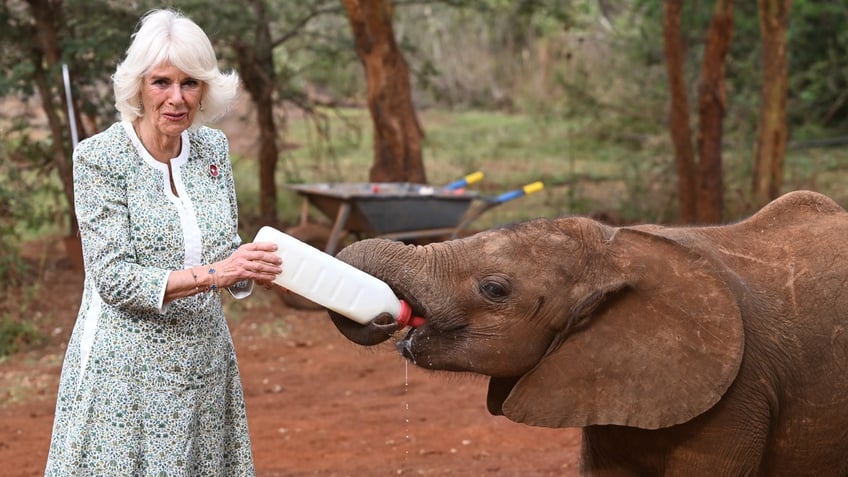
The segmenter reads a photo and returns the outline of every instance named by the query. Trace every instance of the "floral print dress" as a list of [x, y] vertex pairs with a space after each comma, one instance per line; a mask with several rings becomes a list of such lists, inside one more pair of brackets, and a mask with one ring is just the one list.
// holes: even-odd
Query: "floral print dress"
[[[46, 476], [237, 476], [254, 475], [243, 394], [232, 341], [218, 293], [208, 292], [162, 304], [169, 271], [216, 262], [232, 254], [239, 245], [236, 199], [227, 141], [222, 132], [204, 127], [182, 133], [182, 153], [170, 161], [176, 194], [172, 193], [167, 164], [154, 160], [142, 146], [130, 123], [120, 122], [79, 144], [74, 154], [75, 201], [85, 256], [85, 279], [82, 303], [66, 354], [62, 370]], [[238, 299], [251, 293], [252, 283], [232, 292]]]

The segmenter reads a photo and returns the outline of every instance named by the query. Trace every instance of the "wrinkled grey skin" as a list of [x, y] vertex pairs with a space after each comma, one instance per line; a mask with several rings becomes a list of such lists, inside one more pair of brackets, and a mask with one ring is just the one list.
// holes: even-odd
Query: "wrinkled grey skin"
[[[776, 200], [748, 220], [728, 226], [696, 228], [635, 227], [613, 228], [585, 218], [540, 219], [447, 242], [415, 247], [377, 238], [352, 244], [338, 257], [384, 280], [426, 320], [426, 324], [408, 332], [396, 345], [403, 355], [423, 368], [490, 375], [488, 407], [493, 414], [538, 427], [583, 427], [581, 470], [588, 475], [613, 476], [677, 475], [686, 476], [762, 475], [848, 476], [848, 214], [828, 198], [811, 192], [794, 192]], [[368, 346], [389, 339], [397, 327], [390, 316], [381, 316], [378, 324], [363, 326], [336, 315], [333, 321], [349, 339]]]

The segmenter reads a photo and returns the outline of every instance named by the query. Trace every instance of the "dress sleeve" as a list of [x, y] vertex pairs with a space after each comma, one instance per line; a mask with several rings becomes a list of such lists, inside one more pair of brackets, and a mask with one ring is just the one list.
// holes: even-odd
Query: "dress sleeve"
[[97, 147], [103, 143], [103, 137], [98, 140], [80, 143], [74, 153], [73, 164], [75, 204], [83, 247], [86, 275], [92, 277], [96, 290], [104, 302], [124, 311], [162, 313], [164, 292], [170, 270], [138, 265], [132, 244], [127, 187], [127, 176], [123, 174], [120, 162], [109, 152], [109, 148]]

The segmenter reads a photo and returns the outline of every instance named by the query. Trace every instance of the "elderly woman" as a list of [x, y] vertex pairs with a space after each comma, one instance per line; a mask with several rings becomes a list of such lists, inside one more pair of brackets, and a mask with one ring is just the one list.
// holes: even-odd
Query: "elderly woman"
[[146, 14], [113, 78], [116, 102], [122, 121], [80, 143], [74, 154], [75, 197], [85, 257], [85, 280], [82, 303], [64, 360], [46, 476], [99, 475], [237, 476], [254, 474], [244, 401], [232, 340], [222, 310], [220, 290], [227, 290], [237, 299], [251, 294], [254, 282], [266, 284], [283, 271], [273, 243], [240, 244], [235, 191], [226, 138], [222, 132], [203, 126], [223, 115], [237, 96], [238, 79], [235, 73], [221, 74], [210, 40], [195, 23], [175, 12], [160, 9]]

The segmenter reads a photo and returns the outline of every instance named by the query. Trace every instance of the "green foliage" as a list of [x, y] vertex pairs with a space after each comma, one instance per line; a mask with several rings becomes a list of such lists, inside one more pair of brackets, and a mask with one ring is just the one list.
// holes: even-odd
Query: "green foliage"
[[44, 334], [34, 324], [21, 320], [13, 319], [8, 315], [3, 314], [0, 318], [0, 358], [5, 357], [26, 349], [41, 345], [46, 341]]
[[[620, 190], [625, 171], [621, 163], [639, 159], [630, 155], [624, 144], [600, 144], [584, 131], [595, 126], [592, 121], [566, 120], [546, 122], [535, 116], [484, 111], [458, 111], [426, 110], [419, 115], [426, 132], [424, 159], [430, 183], [436, 185], [446, 184], [469, 173], [479, 170], [485, 172], [485, 178], [471, 189], [493, 196], [539, 180], [545, 183], [545, 191], [507, 203], [488, 212], [475, 221], [474, 226], [480, 228], [536, 217], [613, 210], [629, 200], [629, 196], [610, 194], [611, 190]], [[317, 164], [308, 145], [312, 126], [305, 119], [290, 123], [289, 142], [302, 146], [286, 151], [287, 161], [296, 172], [297, 181], [279, 171], [278, 183], [367, 182], [372, 158], [371, 136], [365, 135], [358, 140], [352, 133], [336, 158]], [[234, 165], [241, 214], [246, 223], [252, 225], [250, 215], [258, 185], [249, 179], [256, 174], [256, 162], [239, 156]], [[278, 205], [284, 225], [294, 225], [299, 218], [301, 198], [289, 190], [281, 189]], [[336, 116], [329, 118], [329, 130], [346, 131], [346, 124], [367, 121], [367, 110], [346, 110], [344, 117]], [[312, 220], [328, 222], [332, 219], [313, 210]]]
[[[56, 25], [58, 30], [57, 47], [63, 58], [49, 70], [50, 86], [56, 96], [57, 104], [63, 104], [60, 99], [64, 94], [61, 67], [61, 63], [69, 64], [74, 95], [83, 107], [83, 112], [95, 116], [113, 113], [111, 94], [104, 94], [104, 89], [110, 93], [109, 79], [129, 42], [129, 36], [137, 19], [136, 13], [114, 2], [103, 0], [69, 0], [62, 2], [61, 11], [53, 12], [60, 21]], [[5, 31], [4, 40], [5, 47], [0, 55], [0, 96], [15, 94], [29, 96], [34, 93], [33, 82], [34, 63], [44, 61], [43, 53], [38, 45], [34, 43], [35, 32], [30, 7], [17, 2], [4, 1], [0, 7], [0, 23]], [[64, 117], [64, 111], [58, 113]]]
[[[348, 22], [343, 8], [339, 0], [313, 0], [306, 2], [261, 2], [265, 15], [262, 20], [269, 23], [274, 59], [274, 72], [279, 81], [277, 87], [280, 99], [298, 102], [306, 101], [306, 88], [316, 88], [334, 98], [346, 98], [356, 95], [364, 84], [360, 78], [361, 70], [353, 45]], [[232, 45], [238, 41], [249, 45], [256, 43], [256, 11], [254, 6], [246, 7], [240, 2], [210, 2], [206, 0], [174, 0], [163, 4], [159, 2], [146, 2], [158, 8], [168, 6], [180, 9], [206, 30], [217, 47], [220, 58], [230, 67], [236, 66]]]
[[[41, 290], [37, 283], [33, 283], [29, 269], [19, 257], [16, 249], [14, 253], [14, 258], [19, 266], [15, 268], [16, 273], [10, 274], [8, 269], [0, 271], [0, 281], [1, 285], [0, 290], [0, 360], [8, 356], [33, 347], [42, 345], [47, 342], [47, 337], [38, 325], [41, 314], [32, 312], [31, 306]], [[4, 253], [3, 265], [9, 263], [7, 253]], [[0, 246], [9, 245], [5, 240]]]
[[[812, 0], [794, 0], [789, 15], [788, 48], [790, 64], [787, 113], [794, 138], [809, 137], [809, 133], [827, 134], [827, 130], [845, 132], [848, 126], [848, 71], [845, 67], [845, 59], [848, 54], [848, 31], [844, 27], [848, 20], [848, 5], [844, 2], [823, 2]], [[749, 136], [753, 135], [757, 119], [760, 87], [762, 80], [759, 14], [756, 2], [735, 2], [734, 7], [734, 21], [731, 48], [728, 56], [726, 76], [727, 80], [728, 104], [725, 129]], [[662, 63], [662, 3], [651, 0], [636, 0], [633, 23], [640, 33], [628, 50], [637, 57], [649, 58], [657, 62]], [[709, 1], [685, 2], [682, 30], [686, 36], [683, 41], [688, 46], [687, 71], [693, 95], [699, 72], [705, 32], [712, 12], [713, 2]], [[818, 130], [810, 125], [825, 126]]]
[[0, 127], [0, 157], [4, 158], [0, 163], [0, 293], [21, 284], [20, 278], [26, 271], [26, 265], [19, 257], [19, 245], [24, 230], [39, 229], [55, 217], [57, 204], [56, 199], [60, 192], [43, 172], [46, 144], [31, 139], [28, 128], [20, 122], [7, 128]]
[[[111, 96], [103, 94], [125, 43], [114, 40], [122, 30], [125, 39], [129, 29], [124, 27], [128, 16], [125, 11], [106, 1], [69, 0], [61, 3], [3, 1], [0, 5], [0, 31], [4, 32], [4, 47], [0, 53], [0, 97], [16, 96], [28, 100], [34, 97], [40, 101], [42, 116], [35, 114], [23, 115], [29, 122], [26, 131], [36, 131], [38, 127], [51, 132], [41, 143], [51, 146], [49, 150], [45, 147], [38, 160], [42, 178], [55, 171], [61, 171], [61, 184], [67, 198], [72, 196], [72, 181], [69, 167], [61, 168], [70, 162], [72, 144], [70, 138], [63, 65], [68, 66], [72, 96], [81, 107], [77, 112], [78, 117], [87, 119], [81, 124], [97, 126], [102, 117], [114, 117]], [[65, 200], [62, 206], [63, 216], [53, 216], [60, 222], [64, 220], [71, 232], [75, 232], [76, 221], [72, 205]], [[0, 115], [3, 127], [19, 118], [9, 118], [4, 110]], [[81, 140], [90, 132], [83, 128], [77, 132]]]
[[845, 27], [848, 22], [848, 5], [844, 2], [822, 2], [807, 0], [795, 0], [792, 6], [789, 31], [791, 76], [789, 106], [790, 119], [794, 125], [818, 123], [826, 127], [843, 131], [848, 130], [848, 70], [845, 65], [848, 54], [848, 31]]
[[512, 108], [523, 82], [533, 77], [532, 70], [538, 66], [533, 59], [540, 41], [566, 28], [578, 27], [586, 23], [596, 11], [589, 2], [564, 2], [552, 0], [510, 1], [497, 0], [475, 1], [436, 2], [412, 3], [396, 10], [394, 19], [395, 33], [413, 73], [416, 93], [427, 103], [434, 102], [444, 106], [484, 109]]
[[[448, 0], [433, 2], [395, 2], [395, 33], [414, 74], [413, 87], [426, 135], [425, 160], [431, 183], [446, 181], [480, 167], [518, 171], [513, 182], [527, 181], [538, 175], [569, 190], [561, 197], [546, 196], [555, 211], [580, 211], [611, 206], [598, 190], [607, 187], [632, 197], [621, 201], [630, 216], [668, 217], [665, 198], [656, 206], [631, 199], [650, 191], [673, 195], [674, 175], [666, 136], [667, 98], [662, 36], [662, 3], [650, 0], [585, 2], [546, 0]], [[256, 6], [261, 6], [272, 33], [277, 100], [301, 105], [311, 110], [309, 120], [302, 121], [280, 108], [280, 134], [283, 139], [278, 184], [365, 179], [371, 161], [370, 122], [364, 110], [322, 109], [319, 104], [362, 104], [365, 83], [342, 6], [337, 0], [244, 3], [201, 0], [145, 0], [129, 4], [112, 0], [68, 0], [62, 3], [61, 43], [63, 60], [70, 63], [75, 92], [87, 117], [100, 127], [115, 119], [109, 77], [122, 56], [139, 16], [151, 8], [171, 7], [183, 10], [209, 32], [226, 68], [236, 66], [232, 42], [255, 42]], [[848, 37], [844, 31], [847, 7], [841, 3], [795, 0], [791, 16], [790, 41], [792, 68], [790, 107], [794, 136], [821, 135], [844, 124], [848, 75], [843, 65]], [[734, 31], [727, 69], [729, 101], [725, 128], [728, 151], [728, 180], [743, 184], [759, 102], [759, 26], [755, 2], [735, 3]], [[0, 92], [32, 93], [32, 23], [25, 3], [4, 1], [0, 5], [0, 21], [4, 42], [14, 46], [0, 50]], [[687, 72], [692, 100], [696, 92], [704, 35], [712, 13], [713, 1], [686, 2], [682, 27], [688, 47]], [[253, 172], [238, 175], [243, 214], [248, 217], [257, 205]], [[280, 197], [284, 217], [296, 216], [297, 201], [285, 193]], [[253, 171], [253, 157], [238, 157], [235, 167]], [[61, 94], [60, 70], [50, 70], [52, 89]], [[624, 188], [610, 186], [613, 176], [633, 182]], [[533, 166], [516, 168], [515, 161], [528, 161]]]
[[[66, 0], [63, 4], [65, 22], [62, 26], [62, 34], [60, 42], [63, 57], [62, 61], [68, 64], [74, 94], [81, 108], [78, 114], [98, 119], [100, 123], [105, 124], [115, 117], [114, 99], [110, 79], [118, 64], [122, 60], [138, 19], [138, 12], [122, 3], [106, 0]], [[53, 77], [60, 86], [61, 71], [56, 71]]]
[[26, 50], [20, 47], [32, 41], [32, 35], [27, 23], [26, 16], [20, 13], [21, 5], [16, 8], [10, 2], [3, 0], [0, 4], [0, 31], [2, 31], [2, 42], [4, 46], [0, 51], [0, 97], [8, 95], [16, 90], [28, 95], [34, 92], [32, 84], [26, 80], [32, 73], [32, 66], [26, 59]]
[[[483, 228], [531, 218], [576, 214], [597, 216], [616, 223], [649, 222], [672, 223], [676, 220], [676, 178], [669, 140], [662, 123], [634, 124], [607, 110], [598, 116], [546, 117], [540, 115], [472, 110], [461, 111], [425, 110], [418, 114], [425, 130], [424, 158], [430, 184], [445, 184], [476, 170], [485, 172], [485, 179], [470, 188], [487, 195], [496, 195], [537, 180], [545, 182], [543, 191], [494, 208], [475, 221], [474, 227]], [[371, 135], [350, 136], [335, 158], [316, 163], [308, 145], [312, 127], [307, 120], [292, 120], [287, 138], [295, 147], [286, 151], [286, 160], [294, 175], [279, 171], [278, 183], [366, 182], [372, 159]], [[839, 185], [848, 179], [848, 149], [829, 148], [812, 150], [793, 150], [788, 158], [785, 191], [802, 188], [821, 191], [848, 205], [848, 193]], [[752, 205], [745, 200], [750, 181], [750, 151], [746, 143], [729, 141], [724, 154], [728, 221], [737, 220], [753, 212]], [[239, 201], [245, 220], [249, 222], [257, 191], [255, 161], [240, 157], [234, 163]], [[282, 187], [278, 204], [283, 225], [293, 225], [298, 221], [302, 198]], [[329, 117], [328, 129], [342, 131], [348, 122], [367, 121], [367, 110], [349, 110], [341, 117]], [[313, 209], [312, 220], [328, 222], [333, 219]]]

